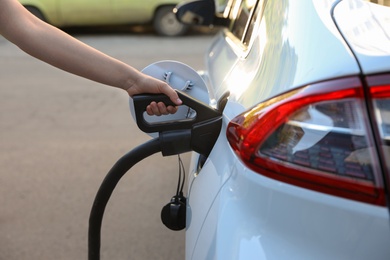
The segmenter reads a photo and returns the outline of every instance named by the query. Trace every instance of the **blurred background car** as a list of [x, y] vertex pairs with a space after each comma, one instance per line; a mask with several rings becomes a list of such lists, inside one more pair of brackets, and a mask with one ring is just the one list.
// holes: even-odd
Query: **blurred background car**
[[28, 10], [41, 19], [57, 27], [94, 26], [117, 25], [152, 25], [154, 29], [159, 35], [168, 36], [177, 36], [184, 35], [188, 30], [190, 26], [179, 23], [173, 12], [174, 6], [182, 1], [178, 0], [147, 0], [143, 1], [127, 0], [102, 0], [98, 1], [92, 0], [19, 0]]
[[390, 259], [390, 19], [390, 1], [334, 0], [230, 0], [222, 15], [211, 0], [187, 2], [176, 10], [178, 19], [189, 24], [223, 26], [222, 30], [217, 34], [206, 55], [205, 69], [202, 73], [208, 89], [208, 103], [217, 107], [229, 95], [223, 114], [222, 130], [208, 158], [193, 152], [190, 168], [187, 199], [186, 259], [232, 259], [237, 260], [262, 259]]

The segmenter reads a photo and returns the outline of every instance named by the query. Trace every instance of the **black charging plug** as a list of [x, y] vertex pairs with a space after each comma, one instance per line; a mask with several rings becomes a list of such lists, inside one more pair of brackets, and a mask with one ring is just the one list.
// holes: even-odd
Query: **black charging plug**
[[174, 105], [165, 94], [149, 94], [135, 95], [133, 98], [136, 120], [138, 127], [143, 131], [147, 133], [159, 132], [161, 145], [162, 145], [163, 155], [173, 155], [185, 152], [192, 151], [208, 156], [212, 149], [219, 135], [222, 124], [222, 111], [215, 109], [192, 97], [178, 90], [177, 92], [184, 105], [195, 111], [195, 116], [191, 118], [185, 118], [178, 120], [148, 123], [145, 119], [144, 115], [147, 106], [153, 101], [158, 102], [162, 102], [166, 105]]

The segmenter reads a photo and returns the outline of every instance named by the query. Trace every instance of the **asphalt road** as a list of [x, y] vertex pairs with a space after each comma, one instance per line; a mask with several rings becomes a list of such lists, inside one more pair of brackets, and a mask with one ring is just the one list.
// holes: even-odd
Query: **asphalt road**
[[[30, 57], [0, 36], [0, 178], [0, 260], [65, 260], [87, 259], [87, 236], [89, 212], [96, 192], [108, 170], [126, 152], [150, 139], [147, 135], [139, 131], [129, 113], [127, 93], [68, 74]], [[159, 153], [138, 164], [122, 179], [109, 202], [103, 223], [101, 259], [184, 259], [184, 231], [177, 232], [169, 230], [163, 226], [160, 220], [161, 209], [175, 193], [178, 174], [177, 157], [163, 157]], [[180, 38], [161, 38], [149, 33], [122, 31], [69, 32], [82, 41], [139, 69], [159, 60], [178, 60], [196, 69], [203, 69], [203, 58], [212, 38], [212, 34], [195, 34]], [[183, 158], [187, 165], [190, 157], [187, 153]]]

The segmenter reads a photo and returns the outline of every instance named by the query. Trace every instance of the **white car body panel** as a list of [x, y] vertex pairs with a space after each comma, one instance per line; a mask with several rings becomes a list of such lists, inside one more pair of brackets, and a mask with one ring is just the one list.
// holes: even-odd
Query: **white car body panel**
[[[306, 0], [294, 1], [282, 0], [279, 5], [285, 8], [284, 10], [273, 10], [265, 9], [264, 16], [259, 26], [259, 32], [245, 60], [238, 56], [227, 36], [218, 36], [218, 40], [211, 46], [206, 64], [210, 79], [211, 87], [217, 98], [227, 91], [231, 92], [230, 101], [237, 101], [247, 108], [263, 100], [295, 87], [302, 86], [306, 84], [347, 75], [359, 75], [359, 68], [354, 57], [338, 32], [332, 20], [330, 10], [334, 1], [310, 1]], [[288, 26], [283, 24], [283, 15], [291, 17], [291, 21]], [[272, 25], [267, 25], [267, 21], [272, 21]], [[255, 86], [250, 84], [256, 82]]]
[[[237, 159], [225, 140], [217, 143], [200, 173], [195, 177], [196, 165], [191, 165], [189, 193], [188, 199], [189, 205], [186, 235], [186, 259], [239, 259], [244, 260], [257, 259], [387, 259], [390, 254], [390, 249], [388, 245], [390, 240], [389, 213], [387, 208], [360, 203], [300, 188], [264, 177], [250, 170]], [[224, 160], [218, 159], [223, 154]], [[223, 135], [227, 129], [222, 129]], [[196, 163], [196, 157], [191, 161]], [[384, 253], [383, 248], [388, 248]]]
[[[332, 6], [338, 1], [280, 0], [269, 0], [262, 19], [258, 26], [258, 34], [250, 45], [248, 52], [239, 52], [227, 31], [218, 34], [208, 53], [206, 74], [211, 102], [216, 100], [228, 90], [232, 93], [225, 109], [221, 133], [209, 157], [201, 170], [197, 168], [198, 155], [194, 154], [191, 162], [189, 176], [187, 223], [186, 238], [186, 259], [198, 260], [207, 259], [227, 260], [276, 259], [390, 259], [390, 225], [388, 208], [361, 203], [301, 188], [274, 180], [255, 173], [242, 164], [230, 147], [226, 138], [226, 127], [230, 120], [250, 107], [262, 101], [294, 88], [329, 79], [360, 74], [360, 69], [354, 55], [338, 31], [332, 19]], [[279, 9], [269, 9], [269, 4], [277, 2]], [[376, 67], [367, 65], [368, 71], [374, 71]], [[283, 23], [283, 17], [288, 17], [288, 23]]]
[[388, 64], [390, 64], [390, 7], [379, 6], [371, 3], [356, 1], [344, 1], [337, 5], [334, 14], [335, 19], [341, 31], [356, 55], [364, 73], [369, 74], [379, 73], [388, 69]]

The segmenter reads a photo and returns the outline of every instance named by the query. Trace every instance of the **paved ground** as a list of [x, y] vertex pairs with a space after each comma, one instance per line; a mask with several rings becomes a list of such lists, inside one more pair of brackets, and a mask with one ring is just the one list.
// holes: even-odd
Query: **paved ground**
[[[0, 37], [0, 167], [0, 260], [63, 260], [87, 259], [87, 235], [89, 211], [97, 189], [110, 167], [127, 151], [150, 138], [138, 130], [131, 118], [128, 108], [128, 96], [123, 92], [60, 71], [30, 57]], [[167, 230], [160, 222], [160, 210], [174, 195], [178, 173], [177, 157], [164, 158], [158, 154], [135, 166], [120, 182], [109, 203], [103, 225], [102, 259], [184, 259], [184, 233]], [[213, 35], [192, 35], [180, 38], [164, 38], [132, 32], [98, 33], [78, 33], [74, 34], [79, 39], [139, 69], [159, 60], [170, 59], [181, 61], [197, 69], [202, 69], [204, 53]], [[182, 158], [188, 165], [188, 154]]]

